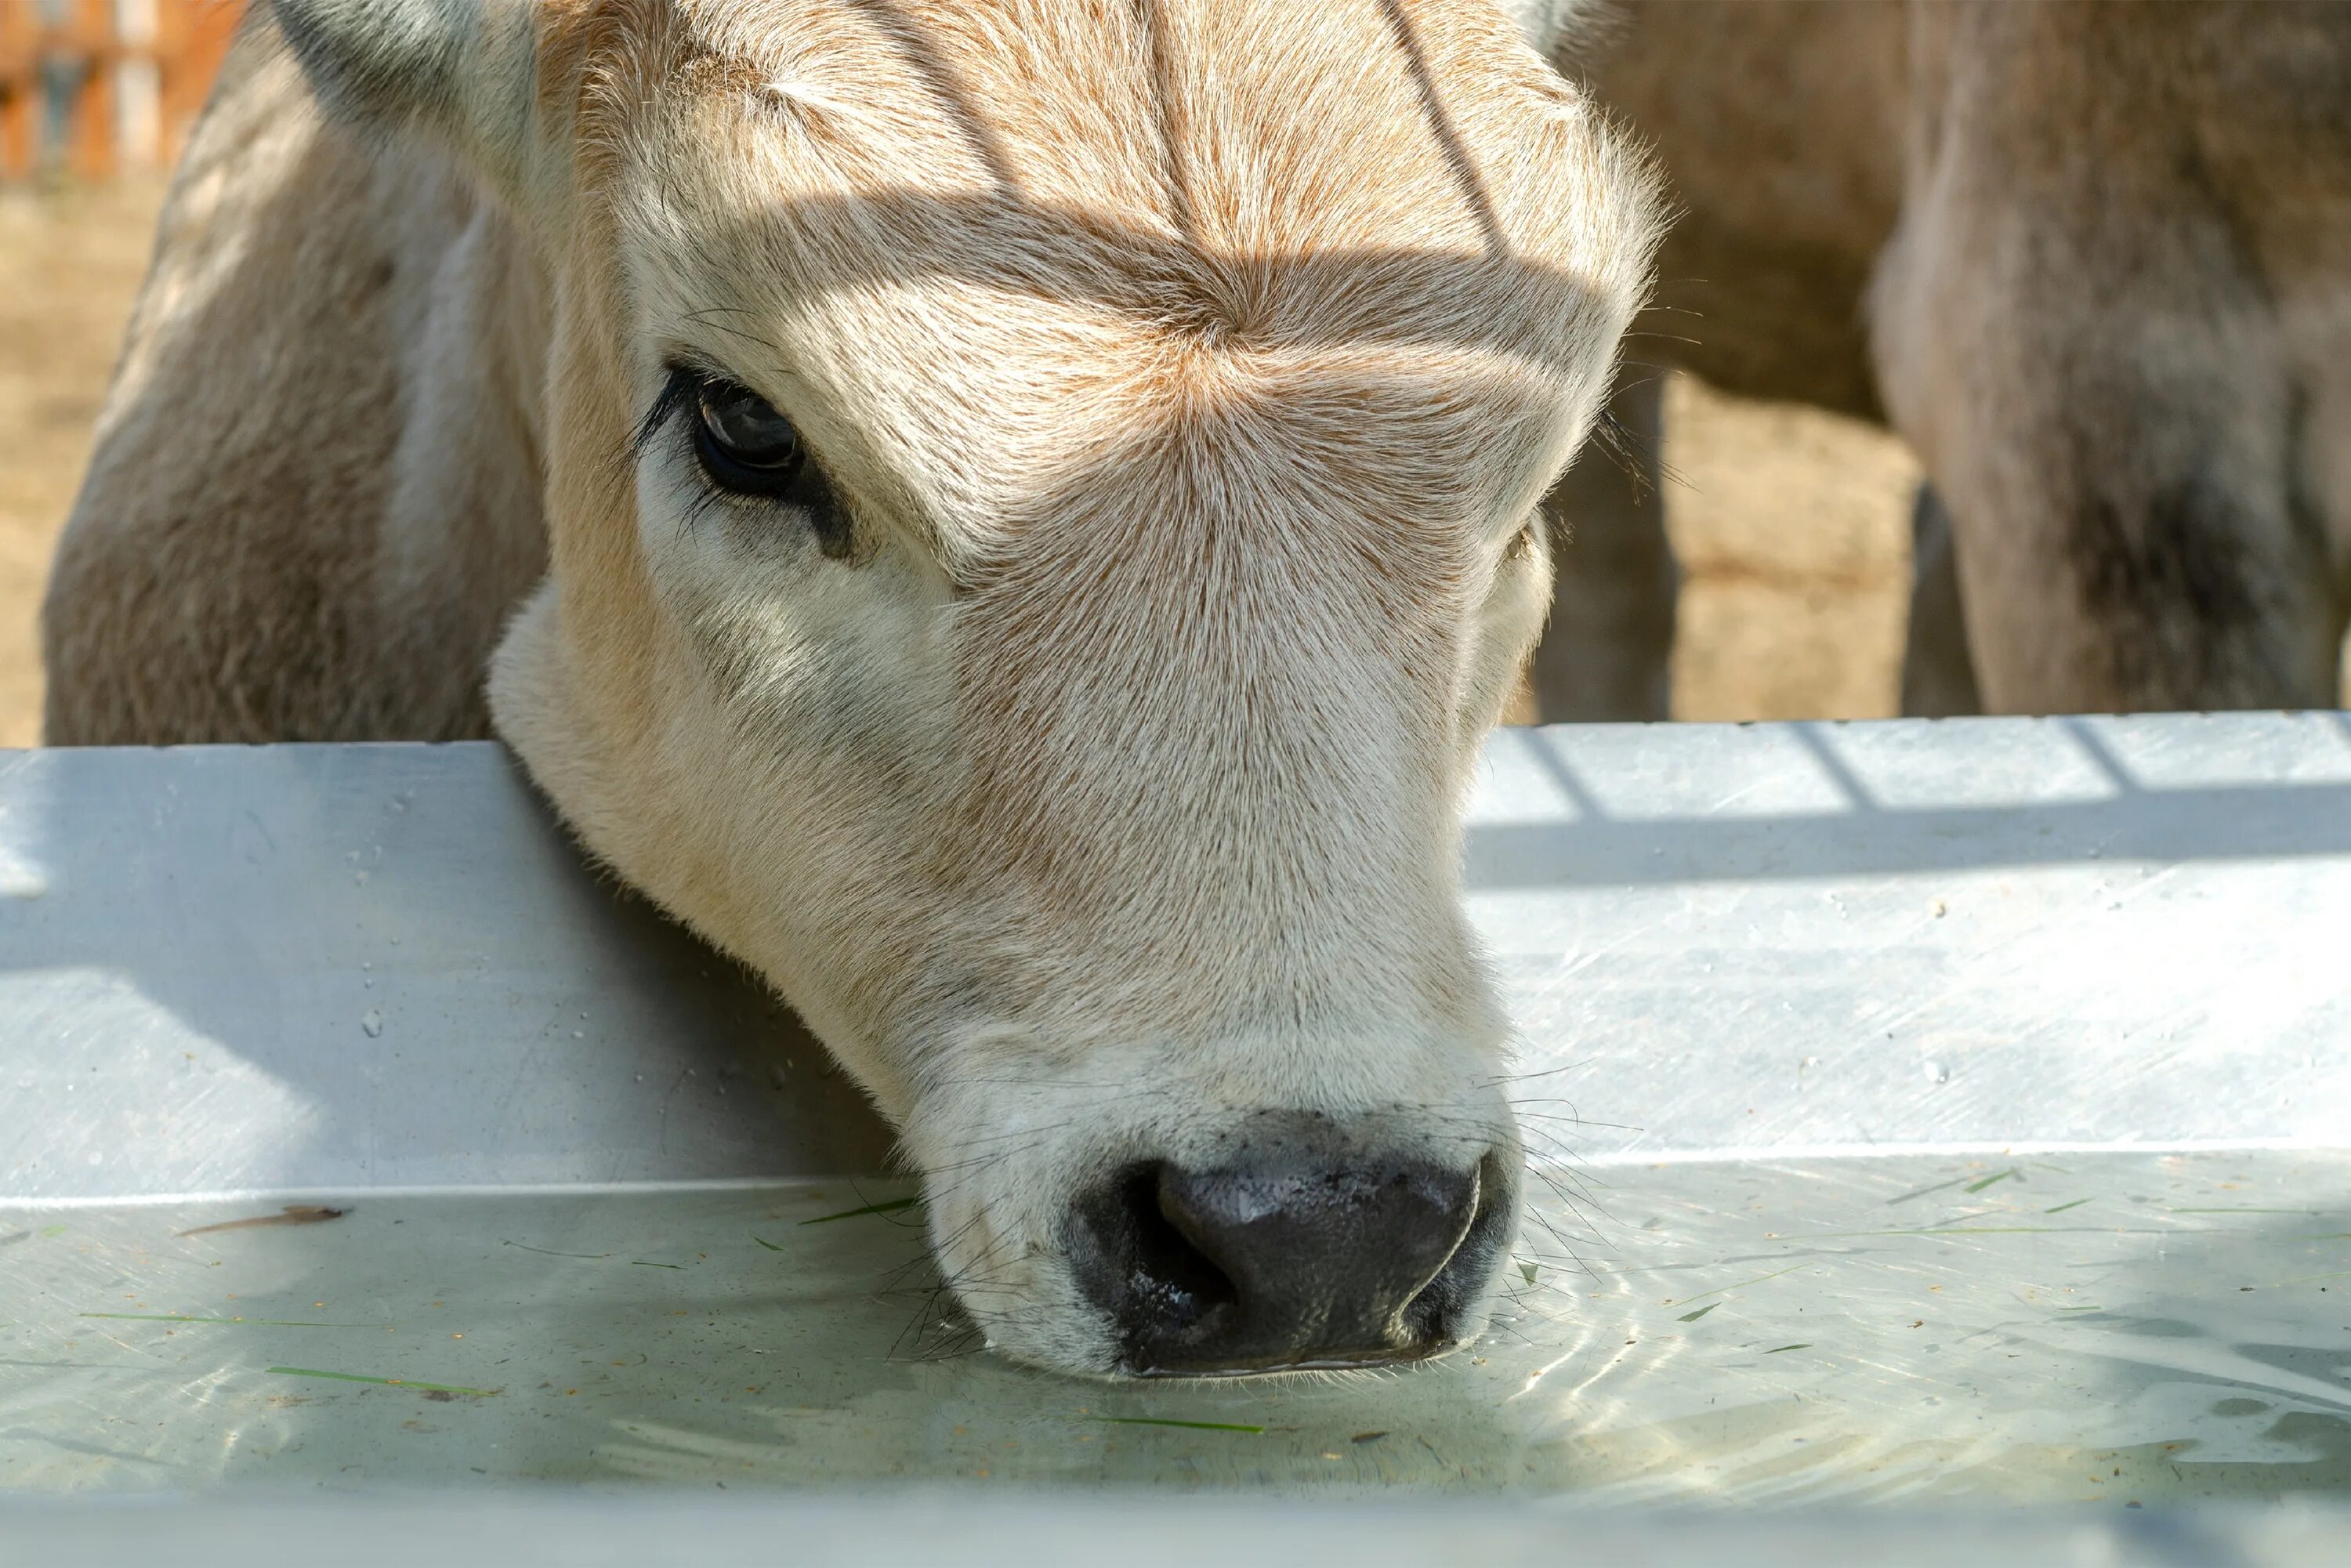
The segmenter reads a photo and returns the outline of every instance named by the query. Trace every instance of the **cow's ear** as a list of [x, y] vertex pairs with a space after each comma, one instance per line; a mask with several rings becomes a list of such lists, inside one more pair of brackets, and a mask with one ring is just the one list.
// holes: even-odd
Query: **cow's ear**
[[323, 103], [338, 119], [393, 132], [420, 131], [448, 145], [490, 182], [518, 196], [528, 186], [541, 152], [537, 64], [539, 0], [272, 0], [276, 20]]

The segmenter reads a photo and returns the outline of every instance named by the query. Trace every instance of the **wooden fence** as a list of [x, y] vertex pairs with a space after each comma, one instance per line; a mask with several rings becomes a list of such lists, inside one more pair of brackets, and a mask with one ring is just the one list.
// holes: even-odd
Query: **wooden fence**
[[200, 110], [243, 9], [243, 0], [0, 0], [0, 180], [63, 173], [88, 180], [165, 166], [177, 155], [189, 125]]

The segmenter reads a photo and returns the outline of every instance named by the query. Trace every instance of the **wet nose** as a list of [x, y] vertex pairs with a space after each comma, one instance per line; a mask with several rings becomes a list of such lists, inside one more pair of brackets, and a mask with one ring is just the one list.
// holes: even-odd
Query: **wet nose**
[[1405, 1155], [1323, 1159], [1294, 1149], [1214, 1168], [1192, 1169], [1164, 1163], [1138, 1166], [1078, 1204], [1071, 1256], [1082, 1289], [1116, 1323], [1128, 1372], [1150, 1375], [1227, 1375], [1284, 1370], [1374, 1365], [1422, 1359], [1451, 1348], [1470, 1331], [1465, 1317], [1483, 1293], [1500, 1250], [1510, 1208], [1498, 1160], [1457, 1169]]

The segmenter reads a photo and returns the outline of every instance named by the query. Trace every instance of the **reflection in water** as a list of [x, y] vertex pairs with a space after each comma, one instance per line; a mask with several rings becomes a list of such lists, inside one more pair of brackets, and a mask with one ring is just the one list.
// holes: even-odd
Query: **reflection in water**
[[210, 1205], [0, 1212], [0, 1487], [114, 1489], [533, 1479], [747, 1484], [844, 1483], [886, 1477], [1092, 1485], [1573, 1493], [1592, 1501], [1997, 1499], [2147, 1500], [2351, 1490], [2351, 1156], [2242, 1153], [2087, 1155], [1962, 1163], [1901, 1158], [1623, 1167], [1608, 1172], [1604, 1220], [1555, 1207], [1531, 1227], [1494, 1332], [1472, 1353], [1431, 1368], [1356, 1378], [1147, 1385], [1071, 1382], [967, 1353], [928, 1291], [918, 1213], [841, 1185], [559, 1195], [361, 1197], [332, 1222], [180, 1233], [271, 1211]]

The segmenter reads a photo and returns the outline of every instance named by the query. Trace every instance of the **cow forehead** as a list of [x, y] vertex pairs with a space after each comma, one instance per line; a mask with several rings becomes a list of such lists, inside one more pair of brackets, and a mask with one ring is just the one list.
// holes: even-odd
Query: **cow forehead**
[[1482, 0], [1111, 0], [1091, 5], [1051, 0], [698, 0], [695, 34], [706, 50], [746, 67], [786, 107], [806, 107], [810, 134], [836, 158], [897, 176], [981, 182], [1137, 220], [1234, 248], [1311, 242], [1318, 225], [1413, 212], [1423, 241], [1476, 241], [1483, 225], [1466, 170], [1454, 168], [1492, 94], [1541, 69]]
[[1410, 269], [1374, 264], [1413, 256], [1518, 260], [1535, 268], [1591, 267], [1646, 194], [1604, 161], [1594, 117], [1523, 45], [1490, 0], [683, 0], [687, 25], [664, 29], [677, 55], [666, 75], [687, 133], [667, 141], [658, 173], [705, 175], [743, 204], [768, 204], [815, 245], [851, 254], [959, 226], [978, 267], [990, 250], [1007, 252], [1008, 271], [1047, 262], [1109, 269], [1101, 283], [1188, 281], [1255, 260], [1333, 254], [1366, 259], [1352, 282], [1359, 293]]
[[[926, 515], [1001, 518], [1051, 475], [1167, 425], [1173, 409], [1285, 400], [1326, 449], [1345, 444], [1351, 407], [1418, 405], [1414, 455], [1447, 466], [1479, 446], [1481, 388], [1519, 412], [1591, 391], [1647, 261], [1646, 188], [1589, 114], [1482, 0], [693, 0], [661, 73], [660, 122], [633, 126], [640, 246], [653, 253], [651, 298], [735, 340], [726, 358], [821, 424], [827, 409], [856, 408], [858, 430], [834, 430], [831, 447], [880, 435], [879, 466], [969, 493], [922, 498]], [[1355, 423], [1373, 437], [1395, 418]]]

